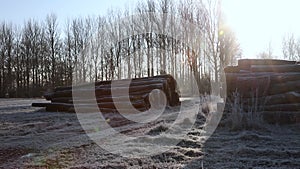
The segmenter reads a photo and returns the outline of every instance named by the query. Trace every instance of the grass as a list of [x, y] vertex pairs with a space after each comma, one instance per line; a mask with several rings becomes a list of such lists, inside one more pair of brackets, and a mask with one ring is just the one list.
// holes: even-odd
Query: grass
[[225, 120], [225, 125], [226, 125], [232, 130], [241, 130], [262, 129], [266, 124], [264, 123], [262, 114], [266, 100], [261, 101], [261, 99], [259, 102], [258, 95], [258, 90], [256, 90], [249, 100], [246, 101], [242, 98], [238, 92], [234, 92], [232, 98], [233, 98], [231, 102], [229, 100], [229, 108], [230, 112]]

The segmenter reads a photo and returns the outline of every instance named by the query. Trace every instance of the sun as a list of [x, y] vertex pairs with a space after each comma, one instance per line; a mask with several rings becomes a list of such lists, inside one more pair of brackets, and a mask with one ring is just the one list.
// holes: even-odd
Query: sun
[[219, 33], [220, 36], [224, 35], [224, 31], [222, 30], [220, 30]]

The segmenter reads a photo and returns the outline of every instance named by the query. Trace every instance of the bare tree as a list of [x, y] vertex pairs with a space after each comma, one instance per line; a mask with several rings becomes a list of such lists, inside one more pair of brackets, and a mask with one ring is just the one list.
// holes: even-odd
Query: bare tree
[[271, 46], [271, 42], [269, 42], [268, 48], [264, 51], [260, 52], [257, 56], [258, 58], [265, 59], [270, 59], [274, 58], [273, 54], [273, 50]]
[[[241, 56], [241, 50], [234, 33], [228, 26], [224, 25], [219, 28], [219, 43], [220, 43], [219, 47], [220, 55], [219, 53], [220, 60], [220, 64], [221, 68], [225, 68], [224, 67], [229, 65], [233, 65], [237, 64], [237, 58], [240, 58]], [[271, 50], [268, 51], [271, 52]]]
[[300, 39], [297, 41], [295, 38], [294, 34], [288, 34], [283, 38], [282, 45], [282, 50], [284, 58], [286, 58], [290, 60], [300, 60]]
[[22, 83], [22, 78], [23, 68], [21, 62], [21, 46], [20, 48], [22, 37], [22, 32], [16, 27], [14, 31], [14, 36], [15, 34], [13, 48], [14, 48], [13, 53], [14, 57], [13, 62], [13, 68], [15, 75], [15, 97], [22, 97], [22, 87], [21, 89]]
[[12, 63], [13, 57], [12, 59], [13, 47], [13, 34], [12, 25], [4, 22], [1, 24], [0, 33], [0, 60], [1, 58], [0, 65], [0, 96], [4, 96], [8, 94], [12, 90], [13, 84], [12, 86], [13, 81], [12, 74]]
[[49, 48], [49, 54], [51, 61], [51, 85], [54, 87], [58, 81], [57, 77], [55, 76], [56, 74], [56, 60], [58, 56], [59, 52], [59, 35], [57, 19], [56, 15], [52, 14], [50, 15], [48, 15], [46, 19], [46, 27], [47, 31], [46, 31]]

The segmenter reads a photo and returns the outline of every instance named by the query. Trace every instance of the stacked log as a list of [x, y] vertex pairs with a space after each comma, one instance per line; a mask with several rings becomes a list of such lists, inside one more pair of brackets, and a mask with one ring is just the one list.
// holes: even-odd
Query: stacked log
[[268, 116], [270, 116], [271, 112], [280, 112], [290, 114], [290, 112], [299, 112], [293, 114], [300, 114], [300, 65], [297, 61], [292, 61], [269, 59], [243, 59], [238, 61], [238, 66], [232, 66], [225, 68], [227, 87], [227, 108], [230, 107], [228, 104], [232, 104], [234, 100], [238, 96], [244, 110], [249, 110], [255, 106], [259, 107], [260, 111], [267, 112]]
[[[151, 92], [156, 89], [161, 92], [165, 94], [168, 106], [175, 106], [179, 104], [179, 95], [177, 91], [177, 87], [176, 80], [170, 75], [162, 75], [158, 76], [132, 79], [128, 89], [128, 79], [119, 80], [111, 81], [100, 81], [90, 84], [92, 83], [75, 86], [60, 87], [56, 87], [53, 91], [46, 93], [44, 97], [52, 102], [48, 103], [33, 103], [32, 106], [37, 107], [46, 107], [46, 111], [59, 111], [74, 112], [75, 110], [73, 102], [76, 102], [76, 105], [88, 111], [91, 106], [94, 102], [96, 100], [98, 106], [101, 112], [118, 112], [118, 111], [115, 105], [117, 103], [119, 108], [125, 111], [133, 106], [135, 108], [140, 111], [145, 111], [151, 108], [151, 104], [149, 98]], [[91, 92], [95, 93], [96, 98], [91, 98], [90, 95]], [[96, 86], [91, 91], [91, 85]], [[74, 92], [78, 93], [75, 98]], [[113, 95], [111, 94], [113, 89]]]

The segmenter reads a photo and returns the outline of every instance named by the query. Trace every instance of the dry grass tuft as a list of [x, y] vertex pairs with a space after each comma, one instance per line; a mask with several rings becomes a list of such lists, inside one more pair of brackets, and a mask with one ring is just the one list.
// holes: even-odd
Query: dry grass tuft
[[265, 100], [263, 103], [259, 102], [258, 103], [258, 99], [257, 94], [251, 98], [251, 103], [245, 104], [243, 103], [245, 103], [239, 93], [235, 92], [233, 95], [233, 101], [229, 103], [230, 110], [229, 114], [225, 120], [225, 125], [229, 127], [232, 130], [247, 130], [258, 129], [262, 129], [266, 127], [266, 123], [264, 123], [262, 114], [264, 106]]

